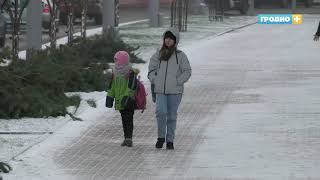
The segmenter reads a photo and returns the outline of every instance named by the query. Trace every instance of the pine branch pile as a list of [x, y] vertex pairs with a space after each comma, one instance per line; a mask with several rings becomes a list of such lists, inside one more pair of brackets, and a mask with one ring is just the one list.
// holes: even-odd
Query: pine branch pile
[[97, 36], [91, 39], [81, 40], [70, 46], [62, 46], [58, 49], [48, 49], [38, 53], [26, 61], [20, 60], [15, 60], [8, 66], [4, 67], [0, 67], [0, 118], [10, 119], [10, 118], [33, 117], [63, 116], [67, 114], [66, 107], [71, 106], [77, 106], [80, 102], [80, 97], [67, 97], [64, 92], [81, 92], [104, 91], [112, 75], [103, 73], [108, 67], [108, 63], [113, 62], [113, 56], [117, 50], [125, 50], [130, 52], [131, 60], [136, 63], [142, 63], [143, 61], [136, 57], [133, 53], [136, 48], [131, 47], [120, 40], [116, 40], [108, 36]]

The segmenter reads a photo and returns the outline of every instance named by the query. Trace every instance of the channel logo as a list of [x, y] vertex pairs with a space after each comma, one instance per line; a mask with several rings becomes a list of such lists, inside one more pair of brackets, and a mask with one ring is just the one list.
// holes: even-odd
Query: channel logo
[[302, 15], [300, 14], [259, 14], [258, 17], [258, 24], [293, 24], [295, 25], [302, 24]]

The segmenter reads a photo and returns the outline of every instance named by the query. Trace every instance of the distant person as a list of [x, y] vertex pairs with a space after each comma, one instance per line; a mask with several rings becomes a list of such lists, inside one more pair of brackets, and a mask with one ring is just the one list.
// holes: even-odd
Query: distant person
[[129, 54], [124, 51], [119, 51], [114, 55], [115, 67], [113, 71], [112, 80], [109, 86], [107, 93], [106, 103], [106, 107], [112, 108], [115, 100], [115, 109], [119, 111], [121, 115], [124, 134], [124, 139], [121, 146], [125, 146], [132, 147], [133, 143], [132, 139], [133, 129], [133, 119], [135, 107], [135, 93], [137, 89], [137, 80], [136, 78], [139, 72], [139, 70], [132, 68], [129, 59]]
[[184, 84], [188, 81], [191, 76], [191, 69], [188, 58], [185, 53], [177, 49], [177, 46], [179, 42], [179, 31], [174, 28], [169, 28], [163, 35], [162, 48], [155, 53], [151, 58], [149, 63], [149, 67], [148, 78], [153, 85], [156, 96], [155, 100], [156, 102], [156, 115], [158, 130], [158, 138], [155, 147], [158, 149], [162, 148], [164, 143], [166, 142], [166, 149], [173, 150], [174, 148], [174, 144], [175, 133], [177, 121], [177, 112], [181, 101], [184, 88]]
[[318, 27], [317, 31], [314, 36], [314, 41], [319, 41], [320, 33], [320, 21]]

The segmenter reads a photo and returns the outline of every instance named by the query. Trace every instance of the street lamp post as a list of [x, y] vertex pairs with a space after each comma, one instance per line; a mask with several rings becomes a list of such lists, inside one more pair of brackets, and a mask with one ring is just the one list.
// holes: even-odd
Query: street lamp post
[[158, 27], [160, 26], [159, 17], [159, 0], [149, 0], [149, 11], [150, 21], [150, 25], [153, 27]]
[[255, 7], [254, 0], [249, 0], [249, 4], [248, 2], [249, 6], [248, 13], [246, 13], [250, 16], [254, 16], [255, 14]]
[[292, 13], [295, 13], [296, 9], [296, 0], [291, 0], [291, 7]]
[[42, 35], [41, 16], [42, 18], [42, 1], [40, 0], [30, 0], [28, 5], [27, 12], [27, 58], [31, 56], [33, 52], [41, 49]]
[[116, 28], [118, 20], [117, 18], [118, 18], [116, 13], [118, 13], [118, 9], [117, 11], [119, 1], [115, 0], [104, 0], [103, 3], [103, 32], [106, 33], [110, 33], [117, 34], [117, 28]]

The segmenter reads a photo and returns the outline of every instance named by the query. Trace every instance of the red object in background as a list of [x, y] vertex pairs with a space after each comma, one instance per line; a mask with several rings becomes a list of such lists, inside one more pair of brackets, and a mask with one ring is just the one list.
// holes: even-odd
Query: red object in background
[[50, 8], [48, 4], [45, 4], [43, 8], [43, 13], [49, 13], [50, 12]]

